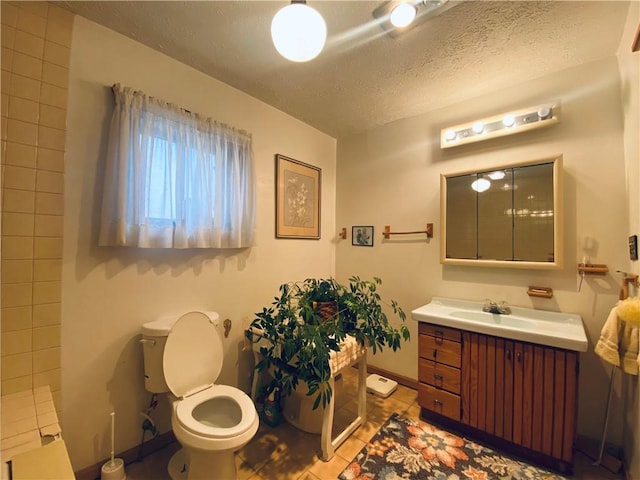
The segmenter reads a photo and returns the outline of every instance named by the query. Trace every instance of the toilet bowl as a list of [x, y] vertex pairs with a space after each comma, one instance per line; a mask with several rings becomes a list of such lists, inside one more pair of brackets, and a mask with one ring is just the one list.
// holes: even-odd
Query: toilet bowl
[[[168, 468], [171, 479], [235, 479], [237, 475], [234, 456], [234, 452], [246, 445], [256, 433], [259, 425], [258, 414], [250, 397], [236, 387], [214, 384], [221, 370], [223, 353], [222, 341], [216, 328], [219, 318], [216, 312], [191, 312], [176, 318], [164, 318], [143, 325], [143, 344], [145, 363], [145, 386], [156, 394], [160, 388], [172, 393], [172, 412], [171, 425], [176, 438], [183, 448], [172, 457]], [[161, 356], [162, 367], [156, 364]], [[159, 376], [161, 371], [163, 376], [162, 382]]]

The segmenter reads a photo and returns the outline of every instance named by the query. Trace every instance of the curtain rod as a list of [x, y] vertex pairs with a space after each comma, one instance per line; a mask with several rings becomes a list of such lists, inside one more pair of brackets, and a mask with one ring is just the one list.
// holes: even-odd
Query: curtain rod
[[[158, 99], [155, 97], [147, 95], [141, 91], [137, 90], [134, 90], [135, 93], [141, 94], [147, 96], [152, 99], [161, 101], [168, 104], [171, 102], [167, 102], [164, 100]], [[193, 114], [193, 112], [185, 108], [175, 105], [178, 109], [184, 112], [189, 114]], [[120, 84], [112, 84], [111, 88], [113, 92], [114, 90], [115, 92], [115, 88]], [[129, 87], [122, 87], [125, 88], [131, 88]]]

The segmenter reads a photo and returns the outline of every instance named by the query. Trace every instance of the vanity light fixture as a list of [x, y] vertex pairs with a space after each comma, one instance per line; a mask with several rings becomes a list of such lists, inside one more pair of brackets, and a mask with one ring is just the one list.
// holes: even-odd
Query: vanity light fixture
[[388, 0], [373, 10], [372, 15], [379, 23], [382, 29], [393, 38], [422, 23], [428, 19], [438, 15], [461, 2], [454, 0]]
[[283, 7], [274, 15], [271, 25], [271, 34], [273, 43], [277, 51], [285, 58], [294, 62], [306, 62], [318, 56], [324, 47], [327, 34], [326, 24], [321, 14], [307, 5], [305, 0], [293, 0], [290, 5]]
[[498, 115], [442, 129], [441, 134], [441, 145], [442, 149], [522, 132], [552, 125], [559, 121], [560, 107], [560, 100]]

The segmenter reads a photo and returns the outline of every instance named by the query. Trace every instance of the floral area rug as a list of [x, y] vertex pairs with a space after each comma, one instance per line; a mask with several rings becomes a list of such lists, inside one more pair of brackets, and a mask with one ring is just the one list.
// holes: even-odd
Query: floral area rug
[[491, 449], [438, 428], [428, 423], [416, 421], [394, 413], [344, 471], [339, 476], [339, 480], [398, 480], [402, 479], [447, 480], [513, 480], [535, 479], [540, 480], [566, 480], [566, 477], [547, 471], [502, 455]]

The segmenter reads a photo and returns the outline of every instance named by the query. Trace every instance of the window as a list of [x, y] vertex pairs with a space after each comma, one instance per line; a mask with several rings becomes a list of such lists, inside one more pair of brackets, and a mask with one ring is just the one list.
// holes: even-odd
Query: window
[[99, 245], [130, 246], [145, 248], [241, 248], [250, 246], [253, 238], [255, 201], [251, 135], [135, 91], [115, 85], [115, 107], [112, 119], [106, 165]]

